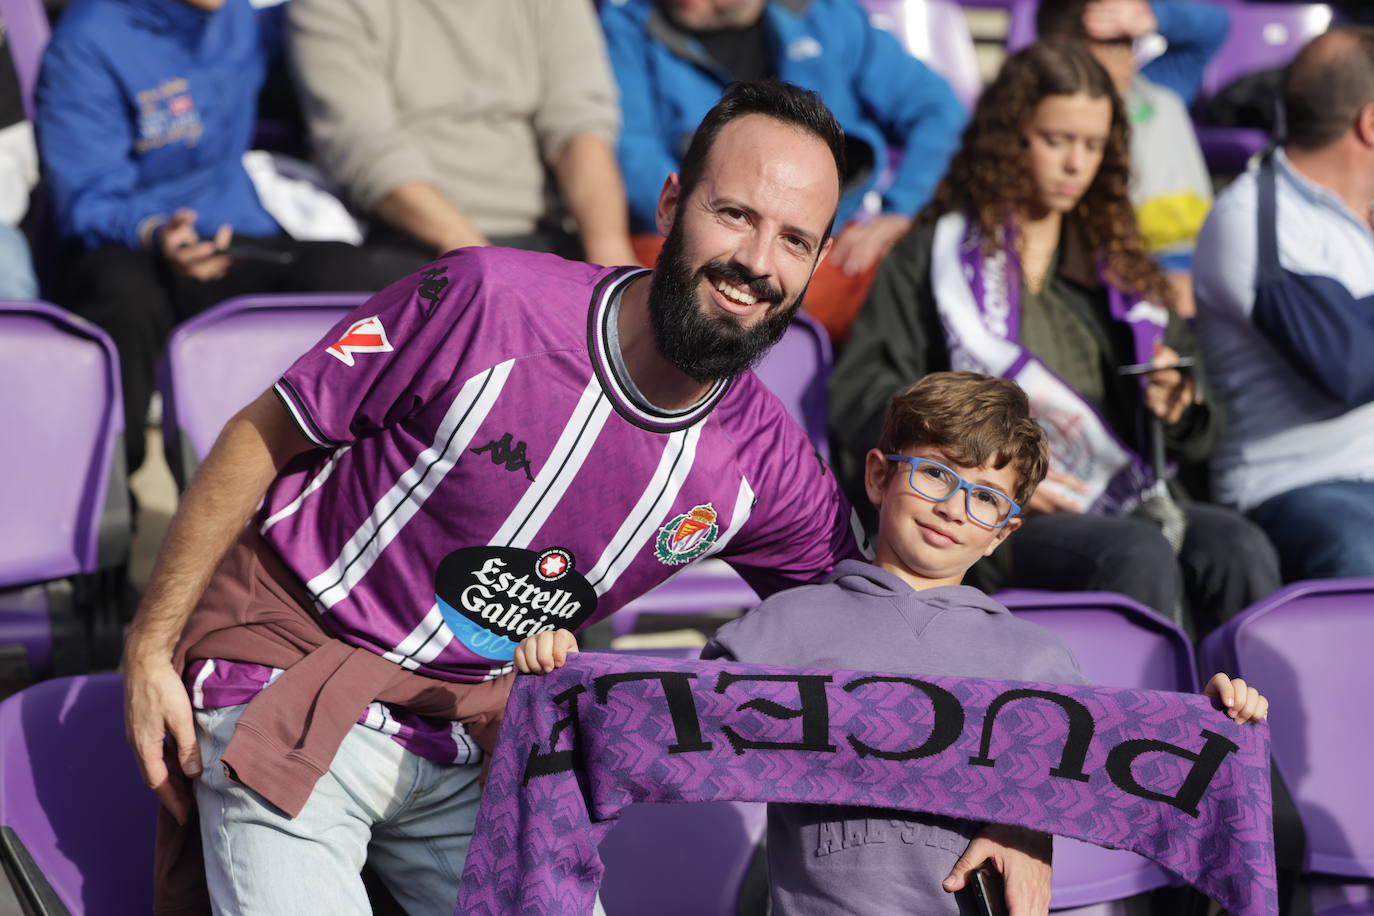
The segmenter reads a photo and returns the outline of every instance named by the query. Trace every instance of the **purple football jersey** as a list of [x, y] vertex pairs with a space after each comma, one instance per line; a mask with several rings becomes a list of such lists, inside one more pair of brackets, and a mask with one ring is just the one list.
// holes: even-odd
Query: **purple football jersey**
[[528, 635], [555, 628], [580, 629], [662, 582], [688, 562], [711, 555], [726, 559], [762, 594], [825, 577], [838, 560], [857, 554], [851, 510], [803, 432], [752, 372], [718, 385], [692, 410], [669, 414], [638, 407], [612, 365], [609, 322], [619, 291], [644, 271], [602, 268], [535, 253], [476, 247], [453, 252], [381, 292], [341, 322], [283, 375], [275, 389], [303, 432], [320, 447], [292, 463], [270, 487], [258, 522], [264, 537], [305, 584], [331, 633], [413, 670], [452, 681], [477, 681], [509, 672], [515, 646]]

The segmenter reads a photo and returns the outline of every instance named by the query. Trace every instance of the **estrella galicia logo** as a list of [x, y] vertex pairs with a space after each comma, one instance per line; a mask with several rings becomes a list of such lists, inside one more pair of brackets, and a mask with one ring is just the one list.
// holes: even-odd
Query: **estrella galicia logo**
[[462, 644], [481, 657], [496, 661], [510, 661], [519, 642], [531, 635], [560, 628], [575, 631], [594, 611], [598, 600], [595, 591], [576, 569], [572, 552], [557, 546], [538, 552], [520, 548], [480, 546], [459, 549], [444, 557], [435, 574], [436, 601], [446, 624]]
[[695, 559], [707, 551], [715, 542], [718, 535], [717, 514], [710, 503], [693, 507], [689, 512], [676, 516], [660, 529], [655, 544], [655, 556], [661, 562], [668, 565], [680, 565]]

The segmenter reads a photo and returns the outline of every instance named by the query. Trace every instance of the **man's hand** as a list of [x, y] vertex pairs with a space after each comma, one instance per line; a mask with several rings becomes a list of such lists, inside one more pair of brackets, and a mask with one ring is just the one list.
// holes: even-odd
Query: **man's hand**
[[[1085, 509], [1083, 503], [1068, 496], [1055, 487], [1047, 487], [1042, 484], [1037, 487], [1025, 508], [1029, 513], [1042, 514], [1049, 514], [1057, 512], [1067, 512], [1082, 513]], [[1085, 483], [1070, 475], [1061, 472], [1049, 471], [1044, 479], [1044, 483], [1057, 484], [1064, 488], [1079, 493], [1087, 493], [1088, 487]]]
[[830, 261], [847, 275], [856, 275], [865, 272], [882, 257], [909, 230], [912, 221], [909, 217], [893, 214], [884, 214], [864, 222], [852, 223], [843, 229], [835, 240], [830, 256]]
[[[1179, 370], [1167, 368], [1150, 373], [1144, 393], [1144, 402], [1147, 409], [1167, 425], [1171, 425], [1179, 421], [1187, 407], [1193, 402], [1196, 391], [1192, 378]], [[1167, 367], [1175, 365], [1179, 360], [1179, 354], [1162, 344], [1156, 344], [1151, 364], [1157, 367]]]
[[1003, 877], [1010, 916], [1047, 916], [1049, 908], [1051, 884], [1052, 835], [1021, 827], [988, 824], [975, 836], [943, 882], [944, 891], [952, 892], [962, 889], [967, 882], [967, 875], [989, 857]]
[[[145, 783], [180, 824], [186, 824], [192, 805], [191, 790], [184, 777], [195, 778], [200, 775], [202, 767], [196, 738], [191, 706], [186, 688], [169, 661], [141, 661], [134, 654], [126, 652], [124, 668], [124, 706], [126, 737], [133, 751]], [[174, 741], [180, 772], [170, 772], [164, 757], [164, 740], [168, 735]]]
[[1151, 34], [1157, 31], [1157, 20], [1147, 0], [1099, 0], [1087, 4], [1083, 16], [1083, 25], [1088, 37], [1100, 41], [1109, 41], [1126, 38], [1132, 39]]
[[228, 246], [232, 238], [232, 228], [227, 224], [219, 227], [213, 240], [201, 240], [195, 229], [196, 212], [182, 207], [158, 230], [158, 243], [163, 256], [176, 272], [202, 282], [216, 280], [224, 276], [232, 264], [232, 259], [217, 252]]

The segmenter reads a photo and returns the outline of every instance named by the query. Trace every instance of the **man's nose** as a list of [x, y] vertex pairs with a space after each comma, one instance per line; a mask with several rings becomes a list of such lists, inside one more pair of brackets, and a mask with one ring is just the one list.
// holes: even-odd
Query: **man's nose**
[[753, 231], [745, 234], [736, 247], [735, 260], [755, 278], [771, 278], [773, 271], [772, 255], [770, 246], [764, 233]]

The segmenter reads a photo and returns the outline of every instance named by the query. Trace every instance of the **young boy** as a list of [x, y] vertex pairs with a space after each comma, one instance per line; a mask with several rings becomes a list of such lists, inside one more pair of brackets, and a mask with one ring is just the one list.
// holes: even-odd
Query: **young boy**
[[[869, 670], [920, 676], [950, 675], [1062, 683], [1085, 683], [1074, 657], [1051, 631], [1017, 617], [977, 589], [960, 584], [966, 570], [980, 557], [991, 553], [1019, 526], [1021, 509], [1047, 471], [1047, 446], [1024, 393], [1014, 382], [963, 372], [934, 373], [893, 398], [879, 443], [866, 457], [865, 490], [880, 512], [875, 561], [842, 561], [828, 583], [784, 591], [719, 630], [702, 656], [768, 664]], [[1001, 869], [1003, 847], [1025, 851], [1045, 863], [1008, 876], [1007, 894], [1014, 911], [1043, 914], [1048, 908], [1049, 837], [1032, 831], [922, 814], [831, 805], [769, 804], [767, 849], [774, 913], [957, 914], [965, 911], [951, 892], [964, 886], [964, 874], [990, 854]], [[514, 657], [521, 672], [545, 672], [560, 666], [576, 645], [571, 633], [555, 630], [525, 640]], [[1266, 717], [1268, 704], [1256, 690], [1218, 673], [1204, 691], [1221, 700], [1237, 723]]]

